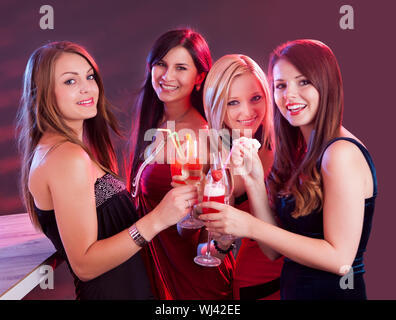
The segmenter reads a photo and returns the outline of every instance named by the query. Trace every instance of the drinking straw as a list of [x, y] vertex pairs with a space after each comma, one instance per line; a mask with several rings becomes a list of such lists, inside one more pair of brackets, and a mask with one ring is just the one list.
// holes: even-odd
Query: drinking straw
[[[173, 132], [169, 129], [157, 128], [157, 130], [163, 132], [167, 132], [173, 143], [176, 149], [177, 154], [179, 155], [180, 159], [184, 159], [185, 158], [182, 152], [181, 151], [181, 146], [179, 137], [177, 132]], [[176, 136], [176, 140], [175, 138]]]
[[193, 143], [197, 141], [193, 141], [192, 136], [188, 133], [186, 134], [187, 144], [187, 149], [188, 159], [190, 159], [192, 155], [193, 157], [194, 155], [194, 149], [196, 146], [197, 145]]
[[232, 150], [231, 148], [229, 155], [228, 155], [224, 164], [224, 167], [227, 167], [229, 163], [231, 157], [232, 151]]

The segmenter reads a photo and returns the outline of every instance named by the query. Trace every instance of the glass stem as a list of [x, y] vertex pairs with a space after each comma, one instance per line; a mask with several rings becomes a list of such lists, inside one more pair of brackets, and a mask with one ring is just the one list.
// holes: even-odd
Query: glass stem
[[210, 257], [211, 253], [210, 252], [211, 236], [211, 232], [208, 232], [208, 240], [207, 245], [206, 256], [209, 257]]

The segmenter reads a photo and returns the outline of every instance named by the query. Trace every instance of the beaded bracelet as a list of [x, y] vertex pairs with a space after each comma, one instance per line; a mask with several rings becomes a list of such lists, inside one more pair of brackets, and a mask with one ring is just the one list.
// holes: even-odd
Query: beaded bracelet
[[228, 254], [229, 252], [235, 248], [235, 244], [233, 241], [231, 244], [228, 248], [224, 250], [225, 249], [221, 249], [218, 245], [218, 243], [215, 239], [213, 242], [216, 250], [220, 253], [224, 254]]

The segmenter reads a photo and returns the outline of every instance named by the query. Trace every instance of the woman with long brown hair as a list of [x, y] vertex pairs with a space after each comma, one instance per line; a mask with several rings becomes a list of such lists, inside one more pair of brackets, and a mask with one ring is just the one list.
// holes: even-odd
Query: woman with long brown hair
[[[251, 203], [254, 216], [228, 206], [215, 203], [206, 205], [221, 212], [202, 216], [209, 230], [240, 236], [247, 236], [261, 243], [263, 252], [272, 259], [281, 254], [285, 256], [281, 277], [281, 299], [366, 299], [363, 256], [369, 237], [377, 192], [377, 182], [374, 164], [367, 150], [359, 140], [342, 126], [343, 98], [342, 79], [336, 58], [330, 48], [320, 41], [303, 39], [289, 42], [276, 48], [270, 58], [269, 69], [274, 102], [275, 143], [275, 158], [268, 182], [269, 198], [263, 180], [263, 170], [256, 153], [251, 157], [243, 157], [243, 152], [248, 151], [243, 147], [234, 155], [242, 157], [245, 163], [250, 163], [253, 169], [242, 176]], [[276, 226], [278, 220], [281, 227]]]
[[75, 281], [77, 299], [149, 299], [153, 297], [139, 249], [151, 240], [157, 233], [175, 223], [186, 214], [189, 204], [195, 202], [196, 190], [188, 186], [172, 190], [152, 212], [143, 218], [138, 219], [131, 197], [124, 184], [117, 176], [117, 165], [114, 150], [109, 133], [110, 127], [117, 133], [117, 123], [104, 96], [103, 84], [95, 61], [83, 47], [70, 42], [62, 41], [47, 44], [35, 50], [28, 60], [24, 76], [23, 90], [18, 117], [19, 142], [22, 154], [22, 189], [26, 206], [34, 225], [43, 231], [66, 260]]

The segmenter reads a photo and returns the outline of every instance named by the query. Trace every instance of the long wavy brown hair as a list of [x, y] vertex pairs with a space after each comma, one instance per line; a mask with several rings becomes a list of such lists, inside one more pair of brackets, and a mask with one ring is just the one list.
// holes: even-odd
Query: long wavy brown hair
[[274, 101], [274, 125], [276, 150], [273, 166], [267, 182], [272, 202], [274, 205], [277, 196], [284, 196], [293, 195], [295, 199], [295, 209], [292, 215], [294, 217], [304, 216], [316, 210], [321, 210], [323, 206], [323, 191], [322, 180], [317, 163], [327, 143], [332, 139], [338, 136], [342, 122], [343, 104], [343, 88], [340, 70], [335, 56], [329, 47], [317, 40], [302, 39], [288, 42], [277, 47], [270, 56], [268, 73], [270, 80], [273, 99], [274, 89], [273, 68], [280, 59], [286, 60], [295, 66], [301, 74], [305, 76], [319, 92], [319, 107], [314, 122], [314, 129], [307, 145], [299, 128], [291, 125], [282, 115]]
[[[40, 229], [34, 209], [34, 200], [28, 188], [28, 181], [30, 169], [35, 150], [44, 132], [49, 129], [55, 131], [67, 141], [79, 145], [89, 154], [90, 158], [105, 171], [114, 174], [118, 171], [114, 148], [110, 138], [109, 127], [120, 136], [118, 125], [115, 117], [109, 109], [110, 105], [104, 95], [103, 83], [96, 63], [89, 53], [80, 45], [66, 41], [48, 43], [35, 50], [28, 60], [24, 74], [21, 100], [17, 116], [17, 137], [20, 151], [22, 155], [21, 170], [21, 189], [23, 200], [34, 226]], [[97, 105], [97, 115], [90, 119], [85, 120], [83, 126], [83, 143], [79, 140], [74, 130], [67, 125], [58, 107], [54, 91], [54, 72], [55, 62], [64, 53], [73, 53], [84, 57], [94, 70], [94, 76], [99, 89], [99, 95]]]

